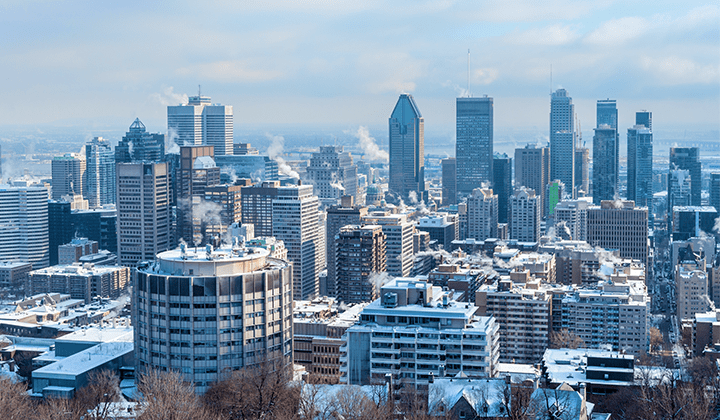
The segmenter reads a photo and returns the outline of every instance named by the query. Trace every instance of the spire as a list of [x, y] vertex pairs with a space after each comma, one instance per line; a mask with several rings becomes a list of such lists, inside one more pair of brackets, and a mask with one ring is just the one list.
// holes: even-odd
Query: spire
[[138, 130], [145, 131], [146, 129], [145, 125], [138, 119], [140, 118], [136, 118], [130, 127], [130, 130]]

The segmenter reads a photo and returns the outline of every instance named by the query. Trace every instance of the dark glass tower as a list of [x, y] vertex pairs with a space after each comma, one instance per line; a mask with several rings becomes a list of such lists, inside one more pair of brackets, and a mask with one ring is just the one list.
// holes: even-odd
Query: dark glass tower
[[485, 96], [478, 98], [456, 98], [456, 148], [457, 170], [457, 190], [460, 194], [467, 195], [471, 193], [474, 188], [480, 188], [483, 182], [493, 182], [493, 98]]
[[[699, 159], [699, 148], [695, 147], [690, 148], [670, 147], [670, 170], [680, 169], [689, 171], [691, 186], [691, 204], [694, 206], [701, 206], [701, 163]], [[669, 196], [672, 192], [669, 189]], [[673, 200], [668, 200], [670, 204]], [[672, 211], [672, 207], [668, 210]]]
[[[551, 102], [550, 123], [550, 155], [551, 159], [550, 172], [550, 179], [562, 181], [567, 186], [574, 186], [574, 165], [576, 139], [574, 106], [565, 89], [559, 89], [552, 94]], [[542, 190], [537, 192], [538, 196], [542, 196]]]
[[509, 217], [509, 200], [512, 193], [512, 159], [503, 153], [504, 154], [496, 154], [494, 158], [493, 167], [494, 174], [493, 179], [493, 192], [497, 194], [498, 198], [498, 223], [508, 223]]
[[652, 130], [641, 122], [648, 122], [647, 115], [652, 113], [644, 111], [636, 113], [636, 125], [628, 129], [627, 140], [627, 196], [628, 200], [634, 200], [637, 206], [647, 206], [652, 213], [652, 204], [653, 190], [652, 186], [653, 166], [652, 155], [653, 157], [653, 137]]
[[617, 127], [617, 110], [616, 101], [608, 99], [597, 101], [597, 125], [593, 139], [593, 203], [599, 206], [602, 200], [614, 200], [618, 191], [619, 149], [619, 137]]
[[125, 135], [115, 148], [115, 159], [116, 163], [142, 162], [142, 161], [153, 162], [163, 161], [165, 153], [165, 134], [151, 133], [147, 132], [144, 124], [137, 118], [136, 118], [129, 128]]
[[389, 191], [404, 199], [412, 200], [411, 193], [418, 202], [425, 199], [424, 162], [424, 120], [412, 96], [408, 94], [401, 94], [389, 119]]

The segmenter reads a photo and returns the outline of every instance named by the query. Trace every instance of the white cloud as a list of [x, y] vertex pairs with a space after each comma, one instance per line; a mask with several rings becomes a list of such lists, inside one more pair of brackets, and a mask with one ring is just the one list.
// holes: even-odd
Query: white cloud
[[492, 68], [481, 68], [475, 69], [471, 72], [471, 84], [475, 84], [488, 85], [495, 81], [499, 75], [499, 70]]
[[622, 17], [624, 18], [614, 19], [603, 23], [599, 28], [592, 32], [586, 37], [586, 41], [593, 44], [610, 45], [618, 45], [642, 35], [652, 26], [646, 19], [638, 17]]
[[662, 58], [654, 58], [646, 56], [641, 59], [641, 64], [644, 70], [654, 74], [660, 84], [667, 85], [698, 84], [717, 84], [720, 79], [720, 67], [716, 64], [703, 65], [689, 59], [675, 56], [671, 56]]
[[189, 76], [222, 82], [258, 82], [272, 80], [284, 77], [284, 72], [274, 70], [254, 68], [247, 60], [233, 60], [231, 61], [218, 61], [196, 65], [179, 69], [177, 73], [182, 76]]
[[174, 92], [174, 88], [171, 86], [164, 88], [162, 92], [158, 93], [154, 93], [150, 95], [151, 99], [159, 103], [163, 106], [170, 106], [182, 104], [186, 104], [188, 101], [188, 95], [183, 93], [178, 93]]
[[406, 53], [382, 52], [384, 53], [364, 54], [358, 59], [357, 66], [359, 72], [357, 76], [367, 79], [366, 87], [369, 92], [373, 94], [391, 93], [409, 93], [415, 91], [416, 87], [416, 80], [424, 76], [425, 63], [421, 60], [416, 59]]
[[537, 45], [556, 46], [570, 44], [579, 38], [578, 30], [570, 25], [555, 24], [541, 28], [530, 29], [522, 32], [509, 34], [505, 39], [510, 43], [520, 45]]

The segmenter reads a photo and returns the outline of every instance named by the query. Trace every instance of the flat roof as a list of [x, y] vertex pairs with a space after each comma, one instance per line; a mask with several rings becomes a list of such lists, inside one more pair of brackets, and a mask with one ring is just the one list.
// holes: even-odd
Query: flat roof
[[59, 361], [33, 371], [33, 377], [46, 378], [54, 378], [61, 377], [73, 379], [83, 373], [94, 369], [102, 365], [126, 354], [134, 351], [134, 342], [113, 342], [111, 343], [102, 343], [82, 351]]

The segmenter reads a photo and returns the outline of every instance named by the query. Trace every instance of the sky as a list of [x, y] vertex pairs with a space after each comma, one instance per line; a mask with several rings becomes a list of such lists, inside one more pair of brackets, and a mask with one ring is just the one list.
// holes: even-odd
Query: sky
[[385, 125], [400, 92], [412, 93], [425, 119], [426, 130], [454, 127], [454, 100], [459, 95], [489, 95], [495, 99], [495, 127], [532, 127], [547, 131], [550, 90], [564, 87], [572, 95], [583, 130], [595, 126], [595, 100], [609, 98], [618, 100], [620, 130], [633, 124], [635, 110], [653, 110], [654, 129], [696, 127], [711, 131], [720, 129], [720, 7], [717, 2], [661, 0], [644, 1], [582, 0], [374, 1], [307, 0], [301, 1], [254, 0], [149, 2], [129, 0], [123, 2], [4, 0], [0, 5], [0, 73], [4, 98], [0, 103], [0, 125], [71, 124], [118, 121], [128, 127], [137, 116], [153, 131], [165, 131], [166, 105], [175, 104], [202, 89], [213, 101], [234, 106], [236, 132], [246, 126], [288, 124], [372, 126]]

